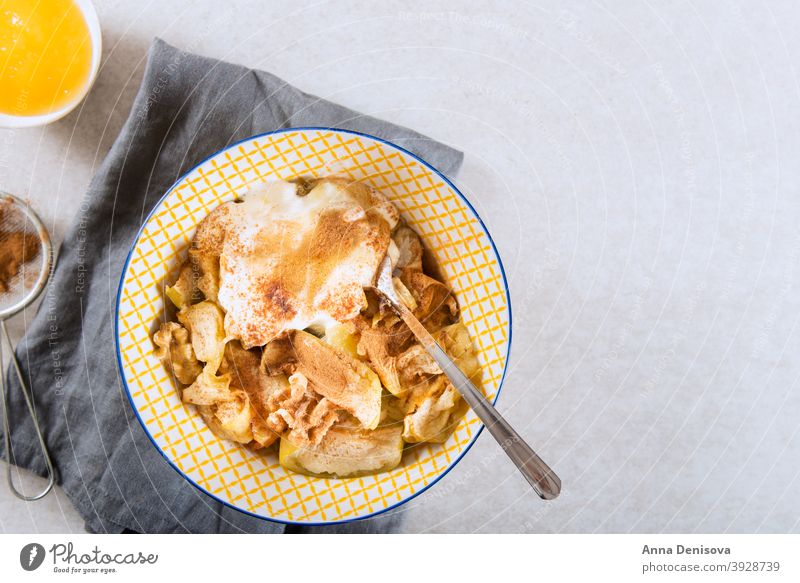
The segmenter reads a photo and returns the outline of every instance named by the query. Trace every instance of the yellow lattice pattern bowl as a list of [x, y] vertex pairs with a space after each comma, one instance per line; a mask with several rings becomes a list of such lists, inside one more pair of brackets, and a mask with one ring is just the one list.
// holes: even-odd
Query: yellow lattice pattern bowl
[[163, 281], [175, 277], [199, 221], [218, 205], [245, 191], [252, 182], [306, 176], [344, 175], [373, 185], [390, 197], [433, 254], [460, 302], [462, 317], [479, 351], [485, 393], [493, 400], [502, 384], [510, 338], [510, 309], [503, 269], [488, 233], [471, 206], [441, 174], [409, 152], [378, 138], [341, 130], [308, 128], [285, 130], [251, 138], [227, 148], [201, 163], [177, 182], [159, 202], [141, 229], [122, 274], [117, 309], [117, 347], [121, 373], [136, 414], [156, 447], [184, 477], [211, 496], [239, 510], [271, 520], [302, 523], [330, 523], [367, 517], [391, 508], [417, 495], [443, 476], [467, 450], [483, 426], [471, 410], [445, 444], [420, 444], [406, 450], [401, 466], [388, 473], [354, 479], [326, 480], [286, 472], [278, 463], [277, 455], [256, 453], [215, 436], [191, 407], [182, 404], [171, 377], [153, 354], [151, 335], [164, 315]]

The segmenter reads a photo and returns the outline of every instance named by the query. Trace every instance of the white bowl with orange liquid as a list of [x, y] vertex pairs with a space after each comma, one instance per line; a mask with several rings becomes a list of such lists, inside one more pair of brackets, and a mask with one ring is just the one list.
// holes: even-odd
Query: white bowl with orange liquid
[[28, 0], [4, 0], [0, 5], [0, 118], [0, 127], [20, 128], [44, 125], [59, 119], [74, 109], [88, 93], [96, 77], [100, 62], [102, 46], [100, 24], [91, 0], [43, 0], [39, 2]]

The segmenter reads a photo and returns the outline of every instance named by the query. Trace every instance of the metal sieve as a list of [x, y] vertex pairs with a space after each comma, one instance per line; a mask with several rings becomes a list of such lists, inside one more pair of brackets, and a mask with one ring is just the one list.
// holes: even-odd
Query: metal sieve
[[[39, 218], [27, 204], [13, 195], [0, 191], [0, 257], [6, 260], [3, 250], [14, 243], [27, 242], [23, 246], [29, 256], [23, 256], [24, 261], [18, 265], [18, 273], [0, 283], [0, 362], [4, 361], [3, 348], [4, 340], [10, 350], [11, 366], [18, 378], [23, 396], [35, 429], [45, 464], [49, 481], [45, 489], [36, 495], [28, 496], [17, 489], [12, 478], [13, 453], [10, 434], [7, 392], [4, 373], [0, 370], [0, 385], [2, 392], [5, 446], [8, 458], [7, 475], [9, 486], [15, 496], [26, 501], [38, 500], [43, 497], [52, 489], [55, 479], [52, 462], [35, 412], [33, 396], [22, 373], [6, 327], [6, 320], [32, 303], [40, 294], [46, 285], [50, 275], [53, 262], [52, 245], [47, 231]], [[0, 263], [0, 278], [6, 268]]]

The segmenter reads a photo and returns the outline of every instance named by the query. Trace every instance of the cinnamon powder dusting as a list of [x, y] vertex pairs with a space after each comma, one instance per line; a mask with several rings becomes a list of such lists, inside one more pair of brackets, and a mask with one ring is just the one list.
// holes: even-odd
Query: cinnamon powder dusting
[[39, 254], [40, 241], [35, 234], [19, 230], [7, 230], [1, 227], [6, 225], [8, 212], [7, 205], [0, 205], [0, 293], [8, 292], [12, 280], [19, 272], [23, 264], [35, 258]]

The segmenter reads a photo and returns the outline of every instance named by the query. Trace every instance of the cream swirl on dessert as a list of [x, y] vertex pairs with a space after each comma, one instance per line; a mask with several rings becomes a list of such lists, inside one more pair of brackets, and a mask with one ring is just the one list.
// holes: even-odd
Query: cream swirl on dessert
[[261, 184], [248, 191], [241, 200], [225, 203], [208, 215], [199, 226], [193, 245], [194, 252], [219, 257], [219, 279], [218, 302], [225, 312], [224, 325], [228, 339], [239, 339], [245, 347], [263, 346], [287, 330], [300, 330], [352, 319], [366, 307], [365, 287], [371, 285], [380, 262], [392, 246], [391, 233], [399, 218], [398, 210], [380, 193], [369, 186], [342, 178], [327, 178], [314, 183], [308, 192], [293, 182], [279, 181]]

